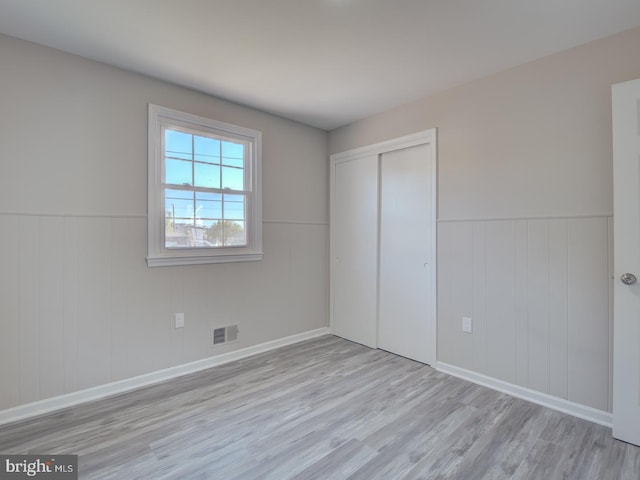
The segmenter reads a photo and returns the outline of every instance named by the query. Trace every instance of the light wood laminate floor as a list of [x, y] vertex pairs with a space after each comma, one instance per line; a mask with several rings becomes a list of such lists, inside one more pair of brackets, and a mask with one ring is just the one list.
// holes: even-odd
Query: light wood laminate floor
[[221, 479], [328, 480], [351, 479], [523, 479], [638, 480], [640, 476], [640, 448], [614, 440], [609, 429], [439, 373], [427, 366], [378, 350], [374, 350], [331, 336], [324, 336], [161, 384], [0, 428], [0, 454], [79, 454], [80, 479]]

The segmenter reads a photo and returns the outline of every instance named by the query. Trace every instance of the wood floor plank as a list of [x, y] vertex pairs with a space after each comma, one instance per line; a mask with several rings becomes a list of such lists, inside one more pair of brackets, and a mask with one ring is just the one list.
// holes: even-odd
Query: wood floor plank
[[638, 447], [633, 445], [627, 444], [625, 446], [625, 457], [620, 478], [623, 480], [637, 480], [640, 476], [640, 456], [638, 453]]
[[379, 452], [360, 441], [356, 439], [352, 439], [338, 448], [334, 449], [328, 454], [317, 461], [299, 473], [290, 478], [293, 480], [324, 480], [328, 479], [337, 480], [344, 480], [348, 478], [366, 464], [373, 458], [379, 455]]
[[640, 476], [640, 448], [614, 440], [609, 429], [446, 375], [413, 361], [328, 335], [159, 384], [0, 428], [0, 453], [27, 453], [78, 454], [80, 478], [94, 480], [139, 479], [310, 480], [523, 479], [638, 480]]

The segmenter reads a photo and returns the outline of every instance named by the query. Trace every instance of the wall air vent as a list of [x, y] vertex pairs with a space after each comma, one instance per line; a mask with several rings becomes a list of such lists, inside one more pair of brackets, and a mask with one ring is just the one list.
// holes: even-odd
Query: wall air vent
[[216, 327], [211, 328], [211, 346], [218, 346], [233, 342], [238, 341], [239, 334], [239, 330], [238, 325], [228, 325], [230, 326]]

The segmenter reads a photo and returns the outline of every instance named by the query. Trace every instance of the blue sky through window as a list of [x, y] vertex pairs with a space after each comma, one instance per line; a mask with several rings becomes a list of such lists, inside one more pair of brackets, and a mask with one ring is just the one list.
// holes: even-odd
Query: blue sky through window
[[207, 188], [219, 189], [244, 190], [244, 144], [200, 136], [174, 130], [165, 129], [165, 183], [177, 185], [188, 185]]
[[[232, 222], [237, 224], [240, 232], [244, 232], [246, 216], [246, 195], [232, 192], [245, 190], [244, 156], [246, 152], [244, 144], [184, 132], [166, 128], [165, 133], [164, 170], [165, 182], [165, 218], [171, 221], [172, 231], [181, 225], [185, 226], [210, 228], [219, 222]], [[171, 188], [173, 186], [183, 187], [183, 189]]]

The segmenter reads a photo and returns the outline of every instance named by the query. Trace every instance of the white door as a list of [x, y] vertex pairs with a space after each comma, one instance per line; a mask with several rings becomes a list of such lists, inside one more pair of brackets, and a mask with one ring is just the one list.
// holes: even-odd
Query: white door
[[613, 435], [624, 441], [640, 445], [640, 283], [634, 282], [634, 277], [640, 278], [640, 79], [612, 86], [613, 121], [614, 193], [614, 268], [615, 275], [614, 298], [614, 350], [613, 395]]
[[381, 154], [380, 179], [380, 233], [379, 278], [378, 343], [379, 348], [428, 364], [435, 363], [434, 301], [435, 289], [433, 284], [434, 272], [434, 228], [434, 166], [429, 145], [423, 144]]
[[333, 186], [332, 199], [331, 259], [332, 331], [339, 336], [373, 348], [377, 347], [376, 336], [377, 250], [378, 220], [378, 155], [369, 156], [336, 163], [332, 173]]

